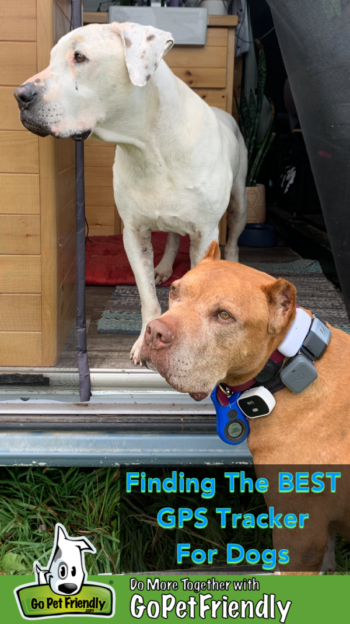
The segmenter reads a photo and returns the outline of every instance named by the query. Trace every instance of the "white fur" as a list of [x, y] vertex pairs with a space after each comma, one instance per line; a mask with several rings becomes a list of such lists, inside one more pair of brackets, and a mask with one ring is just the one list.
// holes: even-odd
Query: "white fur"
[[[225, 258], [238, 261], [237, 240], [245, 225], [247, 213], [245, 183], [247, 160], [244, 142], [236, 123], [230, 115], [216, 108], [212, 108], [172, 73], [162, 58], [174, 42], [170, 34], [150, 27], [114, 23], [110, 25], [92, 25], [73, 31], [61, 39], [52, 51], [50, 67], [31, 79], [45, 88], [36, 123], [50, 123], [50, 133], [62, 138], [89, 131], [96, 139], [117, 143], [113, 175], [115, 201], [124, 224], [124, 245], [139, 288], [142, 305], [142, 331], [131, 352], [135, 363], [139, 363], [139, 354], [147, 323], [160, 314], [160, 307], [156, 296], [155, 281], [161, 283], [170, 277], [181, 235], [189, 234], [191, 238], [191, 267], [198, 263], [213, 240], [218, 239], [218, 222], [228, 207], [229, 236], [225, 249]], [[170, 232], [164, 257], [154, 271], [151, 229]], [[75, 62], [73, 54], [78, 51], [89, 60], [79, 64]], [[45, 121], [41, 116], [46, 111]]]
[[80, 592], [82, 586], [87, 577], [84, 560], [84, 551], [96, 553], [95, 547], [91, 544], [87, 538], [73, 538], [69, 537], [64, 526], [56, 523], [54, 544], [48, 566], [44, 570], [36, 560], [33, 566], [37, 585], [43, 585], [48, 584], [54, 593], [61, 595], [74, 595]]

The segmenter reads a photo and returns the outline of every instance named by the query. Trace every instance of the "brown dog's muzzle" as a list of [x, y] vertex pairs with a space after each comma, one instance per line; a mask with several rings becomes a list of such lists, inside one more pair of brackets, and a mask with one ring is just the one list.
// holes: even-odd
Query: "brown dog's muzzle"
[[159, 350], [170, 346], [174, 339], [175, 335], [171, 328], [159, 319], [155, 319], [148, 324], [146, 328], [145, 338], [144, 339], [147, 346], [151, 349]]

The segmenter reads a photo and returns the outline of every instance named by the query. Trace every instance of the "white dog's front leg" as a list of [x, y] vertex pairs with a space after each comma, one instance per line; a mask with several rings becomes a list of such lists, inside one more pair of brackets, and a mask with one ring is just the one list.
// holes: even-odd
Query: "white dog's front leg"
[[180, 243], [180, 235], [176, 233], [170, 232], [168, 235], [166, 246], [163, 257], [160, 262], [154, 270], [155, 278], [155, 284], [159, 285], [166, 281], [173, 273], [173, 265]]
[[135, 365], [139, 363], [141, 364], [139, 356], [146, 327], [149, 322], [161, 314], [161, 309], [157, 297], [155, 288], [154, 275], [153, 249], [151, 242], [151, 234], [150, 230], [142, 232], [134, 230], [126, 226], [123, 232], [123, 239], [124, 245], [131, 267], [133, 271], [140, 296], [141, 301], [142, 323], [141, 334], [133, 346], [130, 355], [130, 359], [133, 359]]
[[191, 241], [190, 247], [190, 251], [191, 269], [193, 269], [203, 258], [210, 245], [212, 241], [218, 240], [219, 233], [218, 232], [218, 226], [210, 228], [206, 230], [198, 231], [192, 235], [190, 235]]

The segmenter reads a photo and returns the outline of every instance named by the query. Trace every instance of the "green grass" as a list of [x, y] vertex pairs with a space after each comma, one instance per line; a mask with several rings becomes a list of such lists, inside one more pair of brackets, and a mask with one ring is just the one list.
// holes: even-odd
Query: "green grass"
[[[55, 523], [62, 522], [72, 536], [87, 536], [97, 549], [97, 555], [86, 554], [86, 567], [89, 574], [131, 572], [142, 572], [194, 567], [190, 562], [178, 567], [176, 561], [176, 545], [180, 542], [189, 542], [193, 548], [218, 548], [218, 554], [215, 558], [215, 566], [224, 566], [226, 562], [226, 543], [232, 542], [261, 551], [272, 546], [271, 530], [219, 528], [218, 516], [213, 512], [216, 507], [231, 507], [233, 513], [244, 513], [250, 511], [257, 514], [266, 510], [264, 499], [260, 493], [228, 495], [227, 480], [220, 479], [223, 468], [184, 468], [185, 475], [202, 479], [206, 477], [216, 477], [217, 489], [215, 497], [210, 500], [201, 499], [200, 495], [125, 493], [125, 469], [41, 468], [0, 468], [0, 574], [32, 574], [34, 560], [39, 560], [44, 567], [47, 563], [52, 549]], [[177, 508], [182, 507], [207, 507], [209, 522], [206, 530], [195, 530], [192, 522], [184, 529], [165, 530], [159, 527], [156, 520], [158, 511], [163, 507]], [[350, 574], [350, 543], [339, 537], [336, 544], [337, 574]], [[148, 468], [147, 477], [160, 477], [171, 476], [171, 469]], [[254, 468], [245, 468], [246, 476], [254, 478]]]
[[96, 574], [103, 572], [120, 572], [120, 510], [121, 476], [119, 470], [111, 469], [97, 470], [72, 468], [68, 469], [44, 469], [32, 468], [28, 469], [16, 468], [10, 469], [0, 468], [0, 570], [12, 573], [12, 568], [6, 570], [6, 555], [11, 552], [16, 558], [16, 573], [31, 574], [33, 569], [33, 563], [36, 559], [46, 566], [52, 547], [54, 527], [57, 522], [63, 523], [72, 535], [83, 535], [88, 537], [97, 549], [97, 555], [86, 555], [86, 567], [89, 574]]

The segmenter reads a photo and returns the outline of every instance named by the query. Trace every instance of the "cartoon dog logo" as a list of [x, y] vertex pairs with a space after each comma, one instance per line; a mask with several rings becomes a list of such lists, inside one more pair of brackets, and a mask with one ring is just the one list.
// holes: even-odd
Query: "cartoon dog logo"
[[49, 585], [52, 591], [56, 594], [65, 596], [79, 593], [87, 577], [84, 556], [86, 551], [95, 554], [96, 550], [87, 538], [75, 538], [69, 537], [65, 528], [62, 524], [56, 524], [55, 529], [55, 533], [54, 544], [52, 552], [47, 568], [42, 568], [37, 560], [33, 566], [37, 585]]

